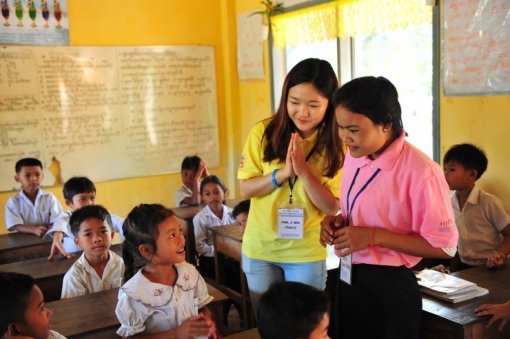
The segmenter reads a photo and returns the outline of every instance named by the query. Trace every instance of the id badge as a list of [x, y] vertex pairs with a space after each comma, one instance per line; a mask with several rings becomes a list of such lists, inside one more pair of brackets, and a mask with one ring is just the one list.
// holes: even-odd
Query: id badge
[[340, 258], [340, 280], [350, 285], [351, 285], [352, 275], [352, 254]]
[[287, 205], [289, 204], [282, 204], [278, 211], [278, 239], [303, 239], [304, 229], [304, 209], [299, 207], [297, 204]]

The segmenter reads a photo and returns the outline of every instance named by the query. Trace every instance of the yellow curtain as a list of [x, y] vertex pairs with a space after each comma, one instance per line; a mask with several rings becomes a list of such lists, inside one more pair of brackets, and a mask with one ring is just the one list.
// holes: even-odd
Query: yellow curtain
[[274, 16], [271, 19], [275, 47], [292, 46], [330, 39], [352, 37], [407, 27], [431, 22], [432, 16], [432, 7], [427, 5], [425, 0], [336, 0], [328, 3]]

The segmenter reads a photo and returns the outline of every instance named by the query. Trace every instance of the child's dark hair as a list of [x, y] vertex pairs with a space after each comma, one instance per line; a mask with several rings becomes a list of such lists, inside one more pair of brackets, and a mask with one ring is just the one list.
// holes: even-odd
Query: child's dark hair
[[214, 175], [210, 175], [208, 176], [207, 176], [201, 181], [200, 186], [200, 194], [203, 194], [203, 192], [205, 185], [210, 183], [214, 183], [218, 185], [222, 188], [223, 192], [226, 193], [228, 192], [228, 189], [224, 183], [218, 176]]
[[323, 120], [318, 127], [318, 133], [316, 145], [314, 149], [315, 153], [324, 156], [327, 164], [324, 170], [324, 174], [330, 178], [334, 177], [343, 164], [344, 154], [342, 142], [339, 136], [337, 126], [335, 120], [335, 114], [332, 99], [333, 95], [338, 87], [338, 80], [331, 65], [327, 61], [314, 58], [308, 58], [297, 63], [288, 73], [283, 84], [281, 97], [279, 106], [276, 113], [271, 119], [264, 132], [264, 137], [267, 141], [264, 151], [264, 155], [263, 160], [267, 162], [276, 160], [282, 163], [286, 161], [288, 146], [291, 137], [291, 133], [297, 132], [298, 129], [290, 118], [287, 108], [287, 103], [290, 89], [295, 86], [302, 84], [312, 84], [320, 94], [329, 100]]
[[140, 204], [132, 209], [123, 223], [123, 233], [125, 237], [122, 248], [122, 254], [125, 266], [124, 282], [126, 282], [141, 268], [145, 266], [148, 262], [146, 258], [142, 256], [139, 250], [139, 246], [143, 244], [151, 248], [154, 254], [157, 250], [156, 241], [159, 234], [159, 225], [167, 218], [175, 215], [173, 211], [159, 204]]
[[200, 163], [202, 159], [196, 155], [192, 155], [194, 156], [186, 156], [183, 160], [181, 166], [181, 172], [185, 170], [188, 170], [197, 171], [199, 167]]
[[86, 177], [72, 177], [64, 183], [63, 188], [63, 195], [66, 200], [72, 201], [73, 197], [77, 194], [86, 193], [96, 193], [96, 189], [94, 184], [91, 180]]
[[1, 307], [0, 314], [0, 337], [8, 330], [8, 324], [14, 323], [23, 322], [25, 311], [28, 306], [31, 292], [35, 284], [34, 280], [31, 276], [24, 274], [9, 272], [0, 272], [0, 303]]
[[250, 205], [250, 199], [248, 199], [240, 202], [233, 208], [232, 213], [232, 215], [235, 219], [239, 214], [244, 213], [249, 213]]
[[81, 224], [85, 221], [92, 218], [98, 219], [105, 222], [109, 225], [111, 230], [112, 224], [111, 215], [103, 206], [97, 205], [89, 205], [81, 208], [73, 212], [70, 218], [69, 224], [70, 224], [71, 231], [75, 237], [77, 237], [80, 229]]
[[462, 165], [465, 169], [477, 171], [477, 179], [479, 179], [486, 170], [488, 165], [488, 160], [483, 150], [479, 148], [472, 144], [466, 143], [461, 144], [453, 145], [445, 154], [443, 158], [443, 164], [451, 162], [456, 162]]
[[394, 85], [387, 79], [383, 77], [366, 76], [354, 79], [345, 84], [338, 89], [333, 98], [335, 107], [342, 106], [351, 112], [364, 115], [368, 118], [375, 124], [385, 126], [391, 124], [393, 138], [397, 138], [401, 133], [403, 129], [403, 125], [401, 115], [401, 107], [398, 98], [398, 93]]
[[323, 292], [311, 286], [296, 282], [280, 282], [272, 285], [262, 296], [260, 300], [257, 312], [258, 328], [259, 333], [262, 339], [287, 339], [308, 338], [310, 334], [317, 326], [329, 311], [329, 301], [327, 295]]
[[30, 167], [37, 166], [41, 168], [42, 170], [43, 166], [41, 162], [41, 161], [35, 158], [25, 158], [18, 160], [15, 165], [15, 171], [16, 173], [20, 173], [23, 167]]

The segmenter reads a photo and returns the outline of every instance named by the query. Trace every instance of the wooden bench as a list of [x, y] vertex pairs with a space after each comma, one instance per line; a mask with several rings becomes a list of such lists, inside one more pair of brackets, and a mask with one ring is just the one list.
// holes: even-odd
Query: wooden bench
[[9, 233], [7, 234], [0, 235], [0, 264], [3, 264], [48, 256], [50, 252], [52, 241], [51, 239], [43, 239], [33, 234], [21, 233]]
[[[115, 338], [117, 329], [119, 328], [120, 324], [115, 314], [115, 310], [118, 299], [118, 288], [105, 291], [72, 298], [59, 300], [47, 303], [46, 306], [53, 311], [52, 322], [52, 329], [69, 338]], [[219, 325], [222, 318], [223, 303], [228, 300], [228, 297], [212, 286], [208, 285], [209, 294], [215, 298], [210, 305], [213, 312], [217, 318]]]
[[[21, 273], [30, 275], [35, 279], [36, 283], [41, 289], [45, 297], [45, 301], [52, 301], [60, 299], [61, 295], [63, 280], [64, 275], [77, 259], [81, 256], [82, 252], [76, 252], [74, 257], [69, 259], [59, 255], [50, 261], [48, 261], [46, 255], [45, 257], [0, 265], [0, 271]], [[122, 248], [122, 244], [111, 245], [111, 250], [121, 255]]]

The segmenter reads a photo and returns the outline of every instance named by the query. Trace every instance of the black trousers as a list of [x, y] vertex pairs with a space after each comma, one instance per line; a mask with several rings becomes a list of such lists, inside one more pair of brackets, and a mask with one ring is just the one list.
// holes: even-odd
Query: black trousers
[[338, 279], [337, 283], [334, 322], [336, 327], [335, 331], [337, 338], [348, 339], [354, 338], [365, 339], [419, 339], [422, 313], [422, 304], [420, 291], [415, 277], [411, 270], [403, 266], [397, 267], [362, 264], [355, 264], [353, 268], [351, 286]]

